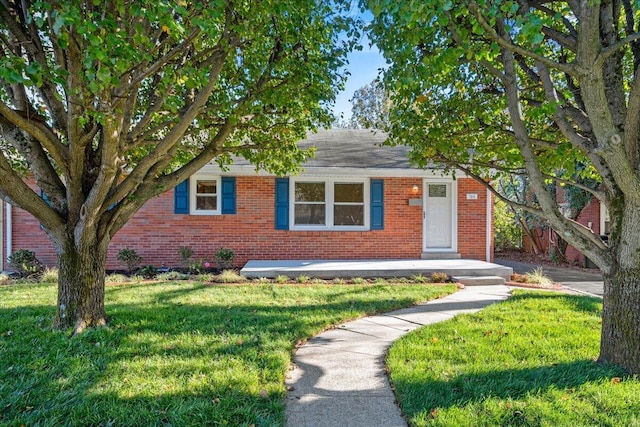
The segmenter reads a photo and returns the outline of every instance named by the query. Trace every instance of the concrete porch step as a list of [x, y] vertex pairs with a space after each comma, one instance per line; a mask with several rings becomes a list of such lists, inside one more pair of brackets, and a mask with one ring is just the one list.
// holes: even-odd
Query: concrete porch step
[[461, 255], [459, 253], [445, 252], [422, 252], [420, 258], [424, 260], [429, 260], [450, 259], [461, 259]]
[[498, 276], [453, 276], [452, 278], [453, 280], [466, 286], [476, 286], [499, 285], [505, 285], [505, 278]]
[[419, 274], [425, 276], [435, 273], [442, 273], [455, 277], [489, 277], [494, 276], [508, 279], [513, 272], [513, 268], [477, 260], [462, 259], [418, 260], [403, 259], [399, 260], [370, 260], [250, 260], [239, 273], [248, 278], [273, 278], [281, 275], [293, 278], [304, 275], [314, 278], [330, 279], [334, 278], [371, 277], [410, 277]]

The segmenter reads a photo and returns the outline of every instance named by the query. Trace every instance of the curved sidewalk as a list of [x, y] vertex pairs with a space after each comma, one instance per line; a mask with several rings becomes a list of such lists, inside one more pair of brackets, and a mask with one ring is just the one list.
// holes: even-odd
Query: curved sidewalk
[[508, 298], [511, 290], [506, 286], [471, 286], [446, 297], [392, 312], [360, 319], [346, 323], [334, 329], [326, 331], [311, 339], [297, 350], [294, 360], [294, 366], [286, 381], [288, 389], [286, 412], [289, 427], [338, 427], [407, 426], [395, 402], [395, 398], [388, 382], [384, 360], [388, 347], [401, 336], [421, 326], [449, 319], [460, 313], [476, 312], [490, 304]]

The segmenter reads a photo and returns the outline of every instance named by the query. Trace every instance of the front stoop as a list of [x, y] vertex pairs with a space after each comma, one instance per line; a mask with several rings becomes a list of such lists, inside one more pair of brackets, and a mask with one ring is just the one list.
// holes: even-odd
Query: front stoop
[[453, 280], [466, 286], [477, 286], [500, 285], [505, 285], [506, 281], [504, 277], [496, 276], [453, 276], [452, 278]]
[[295, 278], [303, 275], [308, 277], [325, 279], [362, 277], [367, 278], [376, 278], [409, 277], [419, 275], [428, 276], [434, 273], [443, 273], [449, 276], [458, 277], [501, 277], [508, 281], [513, 272], [512, 268], [483, 261], [462, 259], [418, 260], [393, 260], [364, 260], [253, 260], [248, 262], [240, 273], [246, 278], [274, 278], [280, 275]]

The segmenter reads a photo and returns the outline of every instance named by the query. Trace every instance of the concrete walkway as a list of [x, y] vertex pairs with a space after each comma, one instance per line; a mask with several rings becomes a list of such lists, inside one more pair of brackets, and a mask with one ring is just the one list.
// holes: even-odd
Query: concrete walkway
[[490, 304], [508, 298], [510, 291], [507, 286], [471, 286], [447, 297], [411, 307], [380, 315], [368, 317], [347, 323], [314, 337], [298, 349], [294, 359], [294, 367], [286, 381], [289, 390], [286, 411], [289, 427], [334, 427], [366, 427], [379, 426], [390, 427], [407, 425], [398, 408], [387, 378], [384, 359], [388, 348], [398, 338], [421, 326], [447, 320], [460, 313], [476, 312]]

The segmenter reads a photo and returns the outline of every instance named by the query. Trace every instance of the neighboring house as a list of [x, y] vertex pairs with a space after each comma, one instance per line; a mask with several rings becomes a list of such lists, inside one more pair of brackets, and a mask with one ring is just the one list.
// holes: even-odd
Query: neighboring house
[[[582, 210], [576, 219], [576, 221], [590, 229], [596, 234], [608, 236], [610, 231], [609, 226], [609, 213], [605, 205], [601, 204], [597, 198], [592, 197], [590, 201]], [[551, 247], [557, 244], [558, 235], [553, 229], [546, 227], [532, 230], [536, 235], [536, 239], [541, 250], [548, 254]], [[566, 257], [568, 262], [582, 267], [597, 268], [588, 258], [575, 248], [569, 245], [566, 251]], [[534, 252], [530, 239], [525, 234], [523, 245], [525, 252]], [[563, 207], [562, 201], [559, 206]]]
[[[245, 161], [238, 161], [225, 172], [212, 163], [175, 188], [150, 200], [112, 240], [107, 261], [107, 269], [124, 268], [116, 260], [117, 251], [126, 247], [136, 250], [143, 258], [143, 264], [177, 266], [180, 262], [178, 247], [185, 246], [192, 248], [195, 258], [212, 259], [221, 247], [232, 249], [236, 253], [235, 264], [239, 267], [250, 260], [321, 259], [390, 259], [449, 258], [458, 257], [490, 261], [493, 257], [492, 198], [483, 185], [458, 173], [456, 180], [436, 169], [422, 170], [410, 167], [406, 147], [383, 147], [385, 133], [363, 130], [335, 129], [320, 132], [299, 143], [304, 147], [316, 146], [316, 158], [308, 159], [300, 175], [281, 178], [259, 172]], [[35, 218], [18, 208], [8, 209], [4, 203], [3, 253], [29, 248], [46, 265], [56, 265], [56, 259], [51, 243]]]

